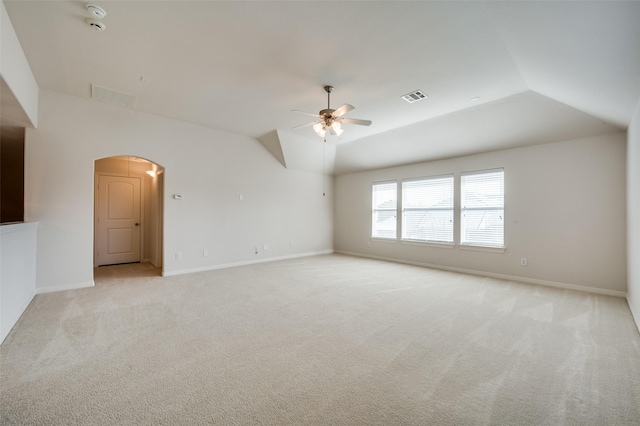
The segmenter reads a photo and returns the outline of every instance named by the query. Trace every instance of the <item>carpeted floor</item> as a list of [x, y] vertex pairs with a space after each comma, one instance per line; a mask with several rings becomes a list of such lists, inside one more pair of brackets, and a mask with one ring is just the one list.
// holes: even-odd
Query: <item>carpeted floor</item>
[[0, 414], [3, 424], [36, 425], [78, 424], [93, 425], [144, 424], [403, 425], [640, 425], [640, 337], [624, 299], [497, 280], [340, 255], [327, 255], [164, 278], [147, 265], [125, 265], [96, 269], [96, 287], [37, 296], [0, 348], [1, 385]]

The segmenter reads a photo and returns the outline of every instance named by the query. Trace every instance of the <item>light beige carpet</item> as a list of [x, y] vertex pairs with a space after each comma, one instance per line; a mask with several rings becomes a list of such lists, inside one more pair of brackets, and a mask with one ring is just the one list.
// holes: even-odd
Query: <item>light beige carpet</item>
[[483, 278], [379, 261], [336, 255], [327, 255], [172, 277], [162, 277], [142, 264], [97, 269], [96, 287], [37, 296], [1, 347], [1, 411], [2, 424], [39, 425], [195, 424], [425, 425], [640, 425], [640, 338], [624, 299]]

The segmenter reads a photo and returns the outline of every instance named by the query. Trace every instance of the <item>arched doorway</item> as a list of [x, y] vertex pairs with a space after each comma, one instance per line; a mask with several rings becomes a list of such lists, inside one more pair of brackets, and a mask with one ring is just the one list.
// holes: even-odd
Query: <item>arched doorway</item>
[[127, 263], [149, 263], [156, 268], [162, 268], [163, 250], [163, 213], [164, 167], [143, 158], [132, 156], [116, 156], [95, 160], [94, 171], [95, 178], [94, 191], [94, 267]]

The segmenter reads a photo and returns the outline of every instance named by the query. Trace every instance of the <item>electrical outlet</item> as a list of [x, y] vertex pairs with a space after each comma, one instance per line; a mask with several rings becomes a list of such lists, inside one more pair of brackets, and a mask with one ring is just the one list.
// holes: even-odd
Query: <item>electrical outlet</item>
[[203, 252], [203, 257], [207, 257], [209, 254], [208, 250], [204, 249]]
[[294, 243], [292, 240], [290, 243], [290, 247], [293, 248], [294, 247]]
[[177, 260], [181, 260], [182, 258], [182, 253], [178, 252], [176, 252], [175, 255], [175, 259]]
[[527, 258], [521, 258], [520, 262], [521, 266], [527, 266]]
[[266, 250], [264, 251], [269, 250], [269, 246], [268, 244], [264, 244], [263, 247], [263, 249]]

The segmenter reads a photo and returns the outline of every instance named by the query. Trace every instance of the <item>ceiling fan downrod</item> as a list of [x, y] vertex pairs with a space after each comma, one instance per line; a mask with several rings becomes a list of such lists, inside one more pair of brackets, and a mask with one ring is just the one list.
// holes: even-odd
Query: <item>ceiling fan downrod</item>
[[324, 86], [324, 90], [327, 92], [328, 96], [327, 109], [330, 109], [330, 95], [333, 89], [333, 86], [327, 85], [328, 86]]
[[330, 95], [334, 88], [333, 86], [327, 85], [323, 87], [327, 94], [328, 99], [327, 104], [327, 108], [320, 111], [319, 114], [322, 118], [324, 121], [326, 126], [330, 126], [332, 122], [333, 121], [331, 116], [332, 114], [335, 110], [331, 109], [330, 106]]

